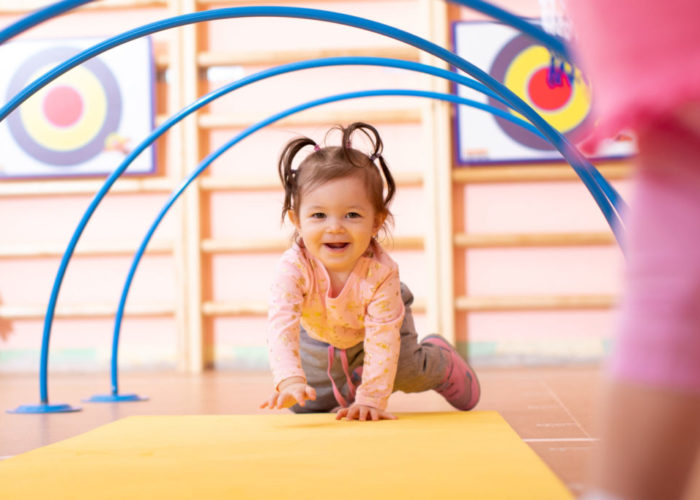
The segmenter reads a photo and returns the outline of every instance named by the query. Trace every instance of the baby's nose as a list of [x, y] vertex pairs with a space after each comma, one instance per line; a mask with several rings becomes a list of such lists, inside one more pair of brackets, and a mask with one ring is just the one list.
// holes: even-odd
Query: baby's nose
[[333, 217], [334, 218], [329, 218], [328, 223], [328, 229], [335, 232], [344, 230], [343, 222], [341, 219]]

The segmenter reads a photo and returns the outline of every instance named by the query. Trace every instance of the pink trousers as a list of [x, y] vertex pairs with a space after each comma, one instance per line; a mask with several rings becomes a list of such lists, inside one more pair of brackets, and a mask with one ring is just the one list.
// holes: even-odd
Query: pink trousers
[[653, 123], [639, 139], [635, 190], [627, 220], [628, 237], [626, 277], [617, 343], [611, 359], [611, 370], [615, 377], [686, 390], [700, 393], [700, 133], [673, 119]]
[[[627, 217], [627, 269], [618, 336], [611, 360], [613, 376], [652, 384], [700, 392], [700, 105], [700, 29], [700, 2], [693, 0], [670, 0], [642, 2], [638, 0], [568, 0], [568, 9], [573, 22], [579, 58], [592, 82], [594, 106], [599, 124], [592, 137], [592, 143], [625, 128], [635, 129], [639, 137], [635, 190]], [[688, 126], [688, 118], [697, 122]]]

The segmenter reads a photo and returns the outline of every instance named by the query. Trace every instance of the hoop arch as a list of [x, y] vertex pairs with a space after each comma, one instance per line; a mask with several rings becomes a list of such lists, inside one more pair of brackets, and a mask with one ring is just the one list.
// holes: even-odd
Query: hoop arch
[[[199, 22], [234, 18], [257, 17], [283, 17], [324, 21], [359, 28], [395, 39], [430, 53], [472, 76], [502, 98], [514, 109], [523, 115], [567, 158], [571, 158], [570, 163], [599, 206], [619, 242], [624, 227], [616, 205], [621, 199], [598, 171], [562, 136], [521, 99], [486, 73], [464, 59], [437, 45], [413, 34], [385, 24], [354, 16], [315, 9], [292, 7], [230, 7], [177, 16], [145, 25], [128, 31], [99, 43], [64, 62], [30, 84], [0, 109], [0, 121], [32, 95], [59, 76], [82, 62], [123, 43], [160, 31]], [[106, 181], [93, 200], [76, 230], [63, 257], [50, 299], [44, 325], [41, 372], [44, 381], [48, 357], [48, 341], [55, 310], [56, 300], [62, 278], [73, 250], [88, 220], [101, 200], [122, 172], [116, 170]], [[40, 390], [42, 403], [48, 403], [46, 385], [43, 381]]]
[[[0, 109], [0, 122], [21, 103], [51, 81], [75, 66], [109, 49], [137, 38], [168, 29], [198, 22], [234, 18], [257, 17], [283, 17], [324, 21], [358, 28], [386, 36], [413, 46], [432, 54], [469, 74], [503, 97], [514, 109], [522, 114], [540, 130], [558, 150], [571, 149], [583, 159], [582, 155], [563, 137], [518, 96], [479, 68], [453, 53], [429, 41], [400, 29], [385, 24], [355, 16], [322, 10], [294, 7], [263, 6], [259, 7], [236, 7], [217, 9], [172, 17], [133, 29], [94, 45], [58, 66], [33, 82]], [[571, 165], [594, 198], [614, 233], [622, 230], [621, 218], [616, 206], [619, 196], [596, 169], [590, 165], [580, 168], [576, 165]], [[525, 27], [536, 36], [544, 36], [542, 31], [527, 22]], [[481, 0], [467, 0], [482, 9], [494, 8]], [[509, 14], [499, 9], [492, 14]], [[548, 34], [547, 42], [552, 43]]]
[[322, 105], [343, 100], [368, 97], [387, 96], [409, 96], [436, 99], [473, 107], [502, 117], [538, 136], [542, 137], [540, 133], [530, 124], [506, 112], [488, 105], [450, 94], [404, 89], [387, 89], [385, 90], [373, 90], [345, 93], [315, 100], [296, 106], [275, 114], [247, 128], [232, 139], [207, 156], [189, 176], [173, 191], [153, 222], [146, 234], [134, 256], [123, 288], [115, 318], [112, 349], [111, 372], [112, 394], [118, 394], [118, 348], [122, 322], [129, 291], [138, 266], [147, 246], [160, 223], [174, 203], [189, 185], [221, 155], [245, 138], [261, 129], [286, 117], [301, 111]]
[[[530, 23], [522, 18], [496, 6], [480, 0], [444, 0], [449, 2], [463, 5], [507, 24], [529, 35], [538, 40], [565, 59], [571, 61], [571, 55], [564, 40], [557, 36], [548, 33], [537, 26]], [[29, 29], [52, 18], [96, 0], [62, 0], [26, 16], [0, 31], [0, 44]]]

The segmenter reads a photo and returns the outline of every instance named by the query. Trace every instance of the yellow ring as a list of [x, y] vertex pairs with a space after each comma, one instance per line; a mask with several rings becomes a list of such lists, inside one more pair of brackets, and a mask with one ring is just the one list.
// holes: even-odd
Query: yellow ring
[[[82, 67], [77, 67], [63, 75], [28, 99], [20, 109], [20, 113], [23, 124], [31, 138], [46, 148], [61, 152], [76, 150], [88, 143], [98, 134], [107, 115], [107, 101], [105, 92], [98, 78], [90, 71]], [[46, 119], [43, 109], [43, 101], [52, 89], [62, 85], [78, 89], [83, 99], [83, 113], [79, 120], [73, 125], [68, 127], [58, 127], [52, 124]], [[32, 76], [31, 81], [44, 74], [49, 68], [48, 66], [39, 70]]]
[[528, 85], [534, 73], [545, 67], [549, 67], [550, 61], [550, 53], [542, 46], [531, 46], [516, 56], [508, 68], [504, 77], [504, 85], [530, 105], [551, 125], [560, 132], [564, 133], [573, 129], [583, 121], [590, 111], [590, 91], [583, 81], [580, 73], [576, 68], [575, 75], [576, 80], [571, 97], [565, 105], [558, 110], [554, 111], [543, 110], [530, 100], [528, 89]]

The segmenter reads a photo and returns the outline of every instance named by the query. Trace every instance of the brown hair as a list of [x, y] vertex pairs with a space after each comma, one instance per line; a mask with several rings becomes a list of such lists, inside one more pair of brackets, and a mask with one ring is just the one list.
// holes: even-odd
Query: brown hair
[[[342, 132], [341, 146], [320, 147], [311, 138], [301, 137], [292, 140], [283, 148], [277, 169], [285, 191], [285, 197], [282, 210], [282, 221], [289, 211], [298, 213], [303, 192], [335, 179], [358, 175], [362, 175], [370, 201], [377, 215], [385, 216], [385, 223], [391, 220], [392, 216], [388, 208], [396, 189], [394, 180], [382, 155], [383, 143], [376, 129], [371, 125], [360, 122], [356, 122], [346, 127], [334, 127]], [[374, 151], [368, 155], [352, 147], [352, 136], [358, 132], [364, 134], [369, 140]], [[298, 152], [306, 146], [312, 146], [315, 150], [305, 158], [295, 170], [291, 167]]]

